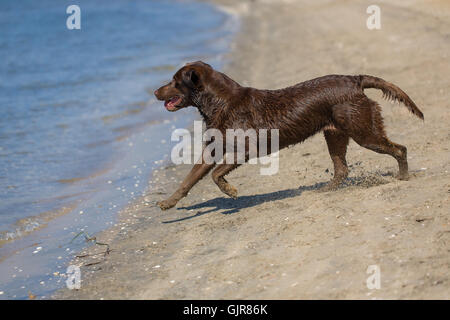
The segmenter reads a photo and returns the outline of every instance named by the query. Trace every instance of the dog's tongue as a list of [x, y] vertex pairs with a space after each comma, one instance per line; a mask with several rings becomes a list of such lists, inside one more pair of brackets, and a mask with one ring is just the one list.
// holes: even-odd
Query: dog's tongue
[[167, 109], [172, 109], [176, 106], [175, 105], [178, 101], [179, 97], [175, 97], [171, 98], [171, 99], [167, 101], [166, 100], [164, 104]]
[[174, 107], [174, 103], [172, 99], [168, 101], [164, 101], [166, 102], [164, 104], [167, 109], [172, 109]]

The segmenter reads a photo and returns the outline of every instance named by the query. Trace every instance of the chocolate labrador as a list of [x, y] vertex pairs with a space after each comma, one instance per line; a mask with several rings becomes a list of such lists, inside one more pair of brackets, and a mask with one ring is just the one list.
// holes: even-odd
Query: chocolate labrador
[[[243, 87], [226, 75], [213, 69], [209, 64], [198, 61], [185, 65], [175, 73], [171, 82], [155, 91], [157, 99], [163, 101], [166, 109], [172, 112], [190, 106], [196, 107], [202, 116], [207, 128], [215, 128], [223, 132], [228, 129], [279, 129], [279, 149], [301, 142], [320, 131], [323, 131], [330, 155], [334, 165], [334, 175], [331, 181], [325, 186], [325, 190], [334, 190], [349, 175], [345, 156], [350, 137], [361, 146], [379, 153], [391, 155], [398, 161], [399, 169], [398, 179], [408, 179], [407, 147], [388, 140], [385, 131], [379, 105], [364, 94], [364, 89], [369, 88], [380, 89], [386, 98], [399, 101], [405, 105], [409, 111], [423, 120], [423, 114], [405, 92], [395, 85], [380, 78], [367, 75], [328, 75], [300, 83], [283, 89], [271, 90], [261, 90], [249, 87]], [[158, 202], [158, 206], [164, 210], [174, 207], [180, 199], [186, 196], [190, 189], [214, 167], [217, 163], [207, 163], [202, 159], [192, 169], [176, 191], [166, 200]], [[240, 165], [236, 163], [220, 163], [212, 173], [212, 178], [223, 193], [235, 198], [238, 191], [226, 181], [224, 176]]]

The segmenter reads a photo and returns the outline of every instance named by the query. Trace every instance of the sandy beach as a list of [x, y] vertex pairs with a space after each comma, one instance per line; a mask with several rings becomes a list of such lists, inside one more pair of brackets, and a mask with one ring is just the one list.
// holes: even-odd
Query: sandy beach
[[[103, 251], [105, 247], [92, 245], [74, 263], [81, 266], [82, 281], [80, 290], [63, 289], [53, 296], [57, 299], [450, 299], [450, 77], [450, 3], [446, 1], [378, 1], [381, 11], [381, 30], [370, 30], [366, 27], [367, 7], [372, 3], [365, 1], [237, 1], [218, 0], [214, 2], [240, 17], [241, 25], [227, 57], [226, 73], [243, 85], [261, 88], [280, 88], [327, 74], [368, 74], [380, 77], [397, 85], [409, 94], [425, 115], [424, 123], [410, 114], [405, 107], [383, 100], [380, 91], [366, 90], [367, 95], [381, 104], [388, 135], [392, 140], [408, 147], [410, 181], [396, 181], [397, 163], [393, 158], [364, 149], [351, 140], [347, 155], [350, 173], [345, 185], [333, 192], [322, 192], [318, 189], [331, 179], [333, 168], [322, 133], [318, 134], [302, 144], [280, 151], [280, 172], [272, 176], [259, 175], [259, 165], [244, 165], [231, 173], [226, 180], [238, 188], [238, 199], [234, 200], [221, 193], [208, 175], [176, 207], [164, 212], [153, 205], [155, 201], [168, 198], [190, 169], [190, 165], [169, 165], [153, 174], [149, 194], [123, 212], [116, 226], [97, 235], [97, 241], [109, 244], [111, 251], [107, 256], [94, 254]], [[369, 289], [366, 284], [368, 268], [371, 264], [380, 268], [381, 284], [380, 289]]]

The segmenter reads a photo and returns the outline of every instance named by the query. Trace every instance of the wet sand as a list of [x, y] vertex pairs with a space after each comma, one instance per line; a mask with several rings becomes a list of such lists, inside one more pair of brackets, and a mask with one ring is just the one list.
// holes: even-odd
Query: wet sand
[[[326, 74], [371, 74], [396, 84], [406, 91], [424, 113], [424, 123], [410, 114], [405, 107], [383, 100], [379, 91], [366, 90], [367, 94], [381, 104], [388, 134], [392, 141], [408, 146], [410, 181], [399, 181], [393, 177], [398, 171], [395, 159], [362, 148], [351, 141], [347, 158], [351, 171], [347, 184], [335, 192], [322, 192], [317, 190], [331, 178], [332, 165], [323, 136], [319, 134], [299, 145], [280, 151], [280, 172], [273, 176], [260, 176], [258, 165], [243, 165], [228, 176], [228, 181], [238, 188], [239, 198], [234, 200], [224, 196], [207, 176], [175, 208], [162, 212], [151, 203], [169, 197], [192, 166], [169, 166], [155, 173], [151, 180], [152, 192], [122, 213], [118, 226], [97, 235], [97, 241], [110, 244], [110, 255], [87, 256], [74, 262], [82, 266], [81, 290], [62, 290], [54, 296], [59, 299], [411, 299], [450, 299], [450, 113], [450, 40], [450, 4], [445, 1], [381, 1], [381, 30], [367, 30], [367, 1], [337, 2], [331, 1], [215, 1], [241, 16], [241, 29], [234, 42], [225, 72], [242, 84], [262, 88], [279, 88]], [[367, 270], [370, 265], [378, 265], [381, 272], [381, 289], [371, 289], [366, 286]], [[94, 245], [85, 251], [90, 254], [103, 251], [103, 247]]]

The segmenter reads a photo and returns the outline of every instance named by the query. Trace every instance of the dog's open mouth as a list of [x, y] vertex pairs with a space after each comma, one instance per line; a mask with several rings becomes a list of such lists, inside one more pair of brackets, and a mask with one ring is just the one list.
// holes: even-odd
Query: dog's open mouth
[[174, 96], [168, 100], [166, 100], [164, 104], [167, 110], [170, 111], [175, 111], [179, 109], [181, 107], [177, 106], [182, 102], [182, 97], [178, 96]]

